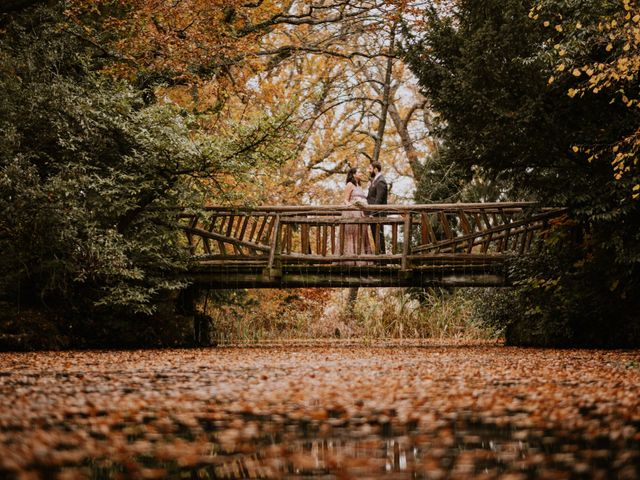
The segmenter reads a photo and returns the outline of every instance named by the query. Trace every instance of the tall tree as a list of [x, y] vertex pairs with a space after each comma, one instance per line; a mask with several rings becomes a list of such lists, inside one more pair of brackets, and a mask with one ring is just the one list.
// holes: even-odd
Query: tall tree
[[188, 258], [174, 225], [175, 206], [196, 208], [220, 193], [212, 186], [248, 171], [269, 164], [275, 158], [287, 158], [289, 132], [286, 114], [264, 116], [235, 129], [233, 134], [215, 136], [198, 124], [198, 118], [173, 104], [146, 104], [141, 93], [126, 82], [95, 72], [104, 65], [100, 50], [65, 30], [67, 20], [58, 5], [25, 10], [8, 20], [0, 37], [0, 250], [1, 294], [23, 305], [44, 305], [65, 310], [70, 325], [75, 317], [87, 322], [115, 311], [125, 316], [148, 315], [155, 312], [159, 298], [186, 285], [177, 275], [187, 266]]
[[[570, 88], [575, 88], [577, 74], [558, 75], [553, 47], [547, 43], [549, 27], [529, 14], [535, 2], [460, 0], [453, 10], [444, 14], [436, 8], [426, 8], [421, 19], [426, 28], [408, 43], [406, 58], [423, 86], [424, 93], [444, 119], [441, 130], [444, 163], [455, 165], [468, 182], [477, 172], [501, 184], [512, 199], [532, 198], [568, 206], [577, 225], [573, 237], [565, 236], [562, 242], [548, 244], [547, 253], [514, 274], [521, 286], [502, 298], [510, 305], [501, 321], [510, 326], [511, 339], [526, 342], [604, 343], [608, 341], [637, 341], [637, 297], [631, 293], [639, 286], [639, 240], [640, 210], [630, 195], [632, 180], [623, 176], [615, 182], [607, 162], [588, 162], [573, 146], [594, 144], [613, 145], [638, 127], [639, 112], [618, 102], [610, 102], [611, 96], [587, 91], [579, 98], [566, 95]], [[580, 22], [592, 21], [608, 9], [606, 2], [580, 2], [573, 14], [591, 12]], [[586, 65], [599, 60], [602, 50], [595, 48], [585, 52], [581, 61]], [[566, 20], [571, 15], [560, 9], [553, 13]], [[559, 33], [562, 27], [556, 23], [552, 28]], [[616, 328], [610, 329], [613, 314]], [[614, 160], [616, 152], [610, 152], [609, 159]]]

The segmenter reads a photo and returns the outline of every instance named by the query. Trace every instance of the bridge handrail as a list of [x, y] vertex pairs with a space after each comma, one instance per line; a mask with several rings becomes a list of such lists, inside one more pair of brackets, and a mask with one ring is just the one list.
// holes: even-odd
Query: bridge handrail
[[[489, 273], [499, 275], [501, 266], [510, 258], [528, 252], [533, 245], [541, 246], [537, 239], [546, 237], [550, 226], [565, 214], [567, 208], [543, 206], [536, 202], [493, 202], [489, 203], [474, 203], [358, 206], [341, 205], [212, 206], [177, 212], [178, 222], [176, 226], [183, 230], [193, 259], [199, 267], [211, 272], [223, 285], [229, 275], [234, 275], [248, 285], [260, 284], [271, 285], [283, 276], [298, 275], [302, 277], [294, 282], [303, 284], [311, 279], [319, 285], [335, 285], [332, 275], [345, 275], [340, 284], [376, 285], [377, 281], [391, 282], [385, 275], [399, 275], [403, 278], [425, 278], [445, 272], [452, 275], [473, 271], [482, 278]], [[354, 267], [365, 270], [365, 280], [351, 278]], [[373, 213], [369, 215], [345, 215], [344, 212], [357, 210]]]
[[526, 202], [495, 202], [473, 203], [444, 203], [422, 204], [397, 204], [354, 206], [341, 204], [333, 205], [275, 205], [245, 206], [239, 205], [217, 206], [203, 206], [197, 210], [203, 211], [220, 212], [271, 212], [276, 213], [323, 212], [348, 211], [359, 210], [375, 212], [385, 212], [390, 213], [448, 211], [471, 210], [495, 210], [507, 211], [512, 209], [516, 211], [526, 208], [540, 207], [541, 211], [562, 209], [564, 207], [542, 207], [539, 202]]

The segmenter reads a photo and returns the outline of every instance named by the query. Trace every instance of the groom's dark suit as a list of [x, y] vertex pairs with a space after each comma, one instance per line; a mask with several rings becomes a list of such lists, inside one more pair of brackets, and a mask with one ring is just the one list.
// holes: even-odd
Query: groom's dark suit
[[[387, 205], [388, 187], [386, 180], [382, 174], [380, 174], [372, 181], [368, 191], [367, 200], [368, 204], [373, 205]], [[376, 229], [376, 225], [372, 223], [371, 228], [374, 239], [379, 248], [380, 253], [385, 253], [384, 233], [382, 224], [379, 224], [379, 229]], [[372, 216], [380, 217], [385, 216], [384, 212], [374, 212], [370, 215]], [[376, 230], [378, 230], [378, 238], [376, 238]]]

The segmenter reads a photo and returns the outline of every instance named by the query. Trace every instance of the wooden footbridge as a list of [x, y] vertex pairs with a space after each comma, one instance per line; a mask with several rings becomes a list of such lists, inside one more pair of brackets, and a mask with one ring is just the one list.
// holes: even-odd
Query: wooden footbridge
[[[209, 288], [347, 287], [410, 286], [499, 286], [508, 284], [507, 265], [510, 260], [531, 250], [548, 231], [549, 226], [566, 213], [563, 208], [541, 208], [537, 203], [509, 203], [405, 205], [369, 206], [361, 209], [347, 206], [268, 206], [253, 208], [208, 207], [196, 214], [179, 214], [179, 226], [184, 232], [194, 260], [190, 275], [195, 284]], [[373, 240], [379, 238], [379, 229], [384, 229], [385, 251]], [[362, 210], [365, 216], [353, 216], [353, 210]]]

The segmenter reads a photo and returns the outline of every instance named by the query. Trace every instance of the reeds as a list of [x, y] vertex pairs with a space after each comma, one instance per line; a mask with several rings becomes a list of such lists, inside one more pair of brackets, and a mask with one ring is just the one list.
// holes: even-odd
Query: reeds
[[278, 291], [281, 293], [249, 292], [246, 303], [230, 305], [209, 305], [206, 312], [212, 319], [209, 339], [218, 344], [244, 344], [269, 341], [327, 339], [336, 338], [369, 341], [389, 339], [424, 339], [460, 341], [490, 340], [496, 337], [497, 333], [476, 321], [472, 297], [464, 290], [456, 290], [452, 293], [435, 290], [418, 292], [411, 292], [406, 289], [394, 288], [377, 289], [371, 288], [360, 288], [354, 304], [350, 306], [347, 289], [328, 289], [321, 293], [310, 294], [304, 290]]

